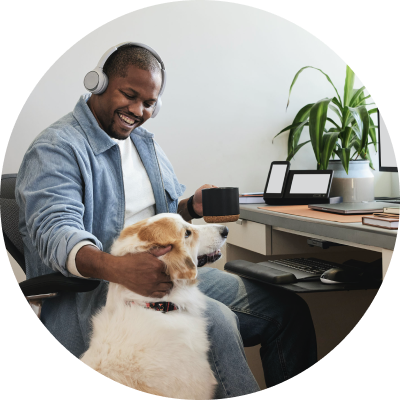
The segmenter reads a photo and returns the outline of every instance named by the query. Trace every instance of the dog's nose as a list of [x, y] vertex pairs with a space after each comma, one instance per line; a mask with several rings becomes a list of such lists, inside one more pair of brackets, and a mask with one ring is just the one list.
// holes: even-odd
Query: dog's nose
[[229, 229], [225, 226], [224, 226], [222, 231], [220, 232], [222, 233], [220, 233], [223, 238], [227, 238], [229, 231]]

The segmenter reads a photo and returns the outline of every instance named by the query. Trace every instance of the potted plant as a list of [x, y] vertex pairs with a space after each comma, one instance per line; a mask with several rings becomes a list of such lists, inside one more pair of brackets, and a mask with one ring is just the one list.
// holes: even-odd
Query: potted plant
[[[374, 103], [366, 103], [371, 96], [364, 94], [365, 86], [354, 90], [354, 82], [355, 74], [348, 65], [346, 69], [346, 77], [344, 87], [343, 101], [330, 77], [321, 70], [311, 66], [307, 66], [300, 69], [296, 74], [290, 86], [287, 109], [292, 89], [302, 71], [308, 68], [312, 68], [321, 72], [335, 89], [336, 96], [322, 99], [314, 103], [305, 105], [297, 114], [292, 123], [277, 134], [274, 138], [289, 130], [288, 143], [288, 152], [287, 161], [290, 161], [303, 146], [311, 142], [317, 163], [317, 169], [335, 169], [331, 192], [332, 196], [339, 195], [344, 196], [344, 201], [374, 200], [373, 175], [369, 168], [374, 169], [368, 147], [372, 143], [377, 151], [376, 128], [370, 116], [377, 112], [377, 108], [366, 109]], [[305, 126], [309, 127], [310, 140], [299, 143], [300, 137]], [[328, 111], [332, 112], [332, 118], [328, 116]]]

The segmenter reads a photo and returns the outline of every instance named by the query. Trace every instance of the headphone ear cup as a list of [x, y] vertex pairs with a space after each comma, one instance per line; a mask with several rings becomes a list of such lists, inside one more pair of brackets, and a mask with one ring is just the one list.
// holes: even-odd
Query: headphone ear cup
[[98, 89], [95, 90], [97, 91], [93, 91], [93, 94], [99, 94], [104, 93], [108, 86], [108, 78], [106, 74], [101, 70], [101, 73], [99, 81]]
[[85, 78], [84, 79], [84, 85], [86, 89], [90, 92], [94, 94], [99, 94], [103, 93], [106, 89], [108, 85], [108, 78], [105, 73], [104, 73], [102, 68], [96, 67], [95, 69], [86, 74]]
[[155, 118], [160, 110], [162, 105], [162, 101], [160, 96], [157, 100], [156, 106], [151, 116], [151, 118]]

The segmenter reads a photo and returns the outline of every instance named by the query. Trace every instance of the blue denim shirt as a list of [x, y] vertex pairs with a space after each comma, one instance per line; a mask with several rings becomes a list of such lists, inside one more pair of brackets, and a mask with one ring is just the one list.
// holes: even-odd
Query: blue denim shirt
[[[43, 131], [28, 148], [17, 176], [16, 197], [20, 212], [19, 227], [23, 239], [26, 265], [26, 276], [30, 278], [59, 271], [66, 276], [72, 276], [66, 268], [68, 254], [77, 243], [83, 240], [90, 240], [102, 250], [108, 253], [114, 240], [124, 227], [125, 209], [125, 200], [123, 178], [119, 146], [101, 129], [87, 105], [90, 94], [81, 97], [73, 111]], [[68, 293], [44, 302], [41, 320], [61, 343], [77, 356], [86, 351], [89, 341], [91, 316], [105, 303], [108, 286], [108, 282], [102, 281], [96, 290], [86, 293]], [[156, 202], [156, 213], [177, 212], [178, 199], [186, 188], [178, 182], [172, 166], [161, 148], [154, 140], [154, 135], [139, 126], [130, 136], [137, 150], [149, 177]]]

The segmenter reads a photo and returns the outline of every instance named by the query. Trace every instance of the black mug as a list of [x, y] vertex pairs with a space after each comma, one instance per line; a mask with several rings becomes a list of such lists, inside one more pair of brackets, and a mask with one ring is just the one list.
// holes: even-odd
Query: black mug
[[210, 188], [202, 190], [203, 218], [207, 223], [220, 223], [233, 222], [238, 220], [240, 215], [239, 202], [239, 189], [236, 187], [222, 187], [218, 188]]

